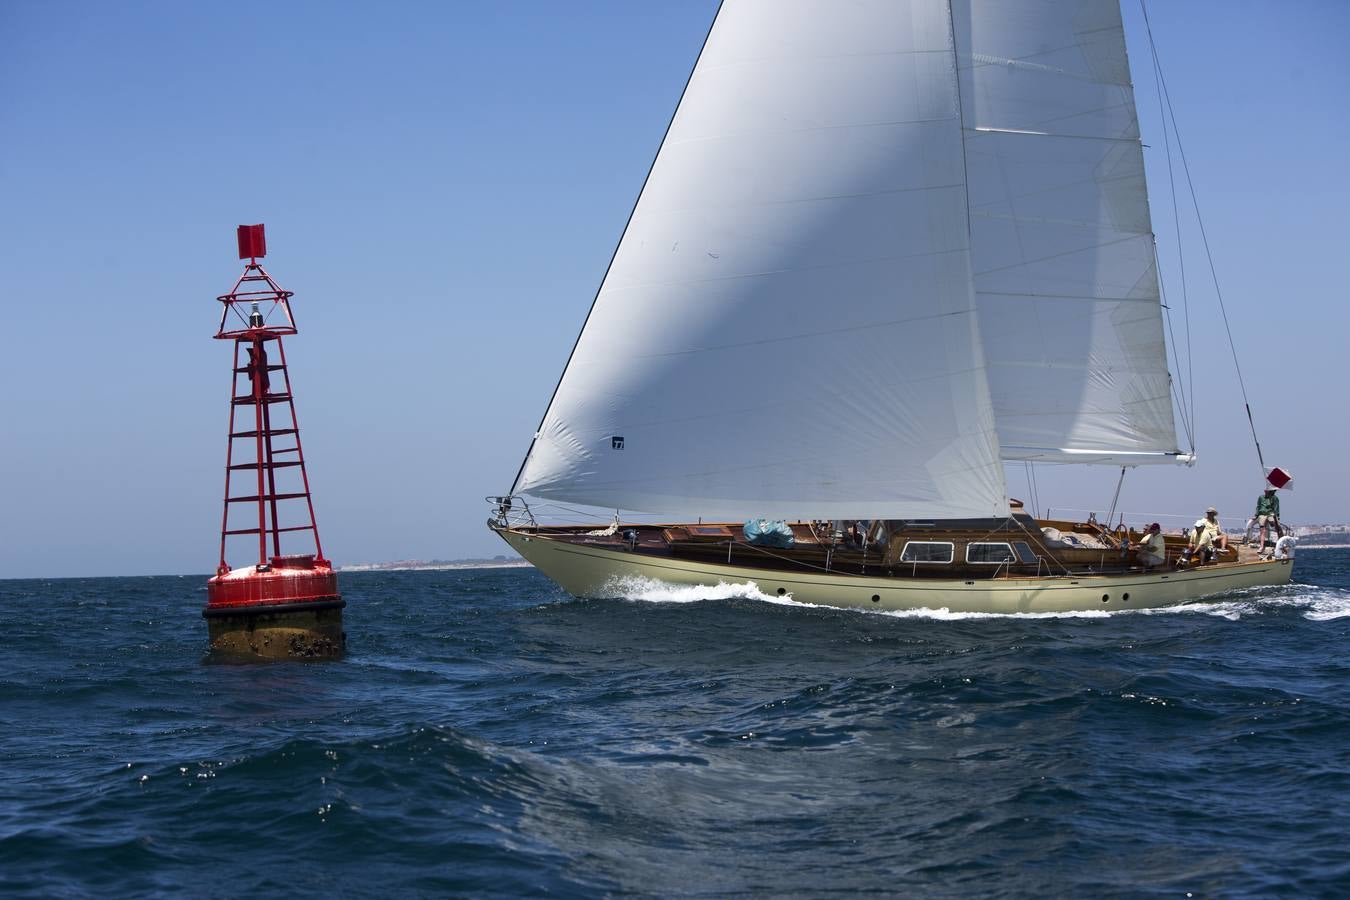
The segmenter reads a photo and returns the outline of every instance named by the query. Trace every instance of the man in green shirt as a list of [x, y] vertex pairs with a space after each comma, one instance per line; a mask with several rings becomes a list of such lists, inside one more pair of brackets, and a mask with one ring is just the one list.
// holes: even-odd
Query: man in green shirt
[[1282, 531], [1279, 522], [1279, 501], [1274, 487], [1267, 486], [1262, 495], [1257, 499], [1255, 514], [1256, 521], [1260, 528], [1260, 547], [1263, 553], [1268, 538], [1270, 526], [1274, 527], [1278, 537]]

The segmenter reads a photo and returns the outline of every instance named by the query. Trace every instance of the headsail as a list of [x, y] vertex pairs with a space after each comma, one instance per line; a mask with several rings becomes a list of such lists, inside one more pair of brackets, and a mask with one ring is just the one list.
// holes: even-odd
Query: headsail
[[1133, 465], [1175, 459], [1177, 446], [1141, 145], [1118, 0], [952, 0], [969, 185], [974, 277], [990, 387], [1003, 458]]
[[972, 293], [968, 221], [951, 13], [941, 0], [727, 0], [718, 16], [574, 352], [515, 486], [515, 491], [586, 504], [683, 516], [805, 518], [1006, 516], [1008, 508]]

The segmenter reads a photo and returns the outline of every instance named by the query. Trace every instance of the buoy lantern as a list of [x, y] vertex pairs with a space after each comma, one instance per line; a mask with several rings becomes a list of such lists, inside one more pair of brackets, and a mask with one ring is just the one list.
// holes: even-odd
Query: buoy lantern
[[[224, 507], [217, 574], [208, 581], [208, 601], [204, 610], [212, 651], [273, 659], [316, 659], [340, 657], [345, 649], [342, 613], [345, 603], [338, 590], [336, 573], [323, 554], [316, 523], [282, 337], [298, 333], [289, 301], [293, 293], [280, 288], [258, 261], [267, 252], [263, 224], [238, 227], [239, 258], [249, 260], [231, 292], [217, 298], [223, 305], [217, 339], [234, 341]], [[235, 569], [225, 561], [230, 538], [244, 542], [258, 561]], [[283, 536], [289, 545], [298, 540], [314, 552], [282, 552]]]

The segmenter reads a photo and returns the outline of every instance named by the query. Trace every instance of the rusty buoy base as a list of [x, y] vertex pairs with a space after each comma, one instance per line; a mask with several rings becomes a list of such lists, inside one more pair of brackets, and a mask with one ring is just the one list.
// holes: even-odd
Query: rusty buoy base
[[280, 660], [316, 660], [341, 658], [346, 650], [342, 614], [345, 602], [337, 591], [337, 577], [327, 562], [311, 556], [273, 557], [270, 564], [225, 572], [208, 581], [208, 603], [202, 614], [207, 622], [211, 651], [224, 655]]
[[313, 608], [314, 604], [275, 607], [266, 610], [256, 609], [241, 612], [205, 610], [211, 651], [215, 653], [271, 659], [339, 659], [345, 652], [345, 634], [342, 618], [343, 599], [337, 598], [326, 608]]

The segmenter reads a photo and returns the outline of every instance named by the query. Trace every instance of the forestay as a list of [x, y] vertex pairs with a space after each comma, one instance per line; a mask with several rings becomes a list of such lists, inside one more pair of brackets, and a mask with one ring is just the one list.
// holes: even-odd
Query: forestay
[[1003, 458], [1129, 464], [1172, 461], [1177, 448], [1143, 160], [1120, 13], [1116, 0], [954, 0], [951, 7], [957, 47], [973, 239], [973, 269], [991, 393]]
[[606, 507], [692, 517], [840, 518], [967, 517], [1007, 515], [1008, 509], [972, 294], [967, 206], [950, 9], [935, 0], [728, 0], [720, 11], [576, 347], [514, 488], [520, 493]]

